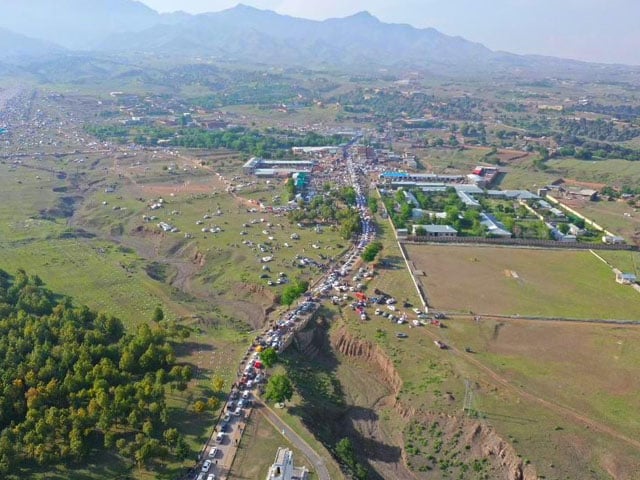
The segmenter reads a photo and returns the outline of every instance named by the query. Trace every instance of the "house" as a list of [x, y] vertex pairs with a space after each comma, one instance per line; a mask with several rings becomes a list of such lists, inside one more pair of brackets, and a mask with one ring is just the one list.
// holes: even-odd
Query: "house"
[[588, 230], [579, 227], [574, 224], [569, 224], [569, 233], [577, 237], [578, 236], [582, 236], [586, 234]]
[[602, 242], [606, 244], [616, 245], [619, 244], [624, 244], [626, 240], [622, 237], [616, 236], [606, 235], [602, 237]]
[[413, 208], [412, 211], [412, 219], [414, 220], [418, 220], [423, 218], [427, 213], [425, 210], [418, 208]]
[[414, 207], [420, 207], [420, 205], [416, 198], [412, 193], [405, 190], [403, 190], [403, 193], [406, 201]]
[[304, 467], [295, 467], [293, 461], [293, 452], [287, 448], [279, 447], [276, 454], [275, 460], [272, 466], [270, 468], [266, 480], [306, 480], [308, 477], [308, 470]]
[[396, 230], [396, 235], [398, 239], [406, 239], [408, 235], [408, 230], [405, 228], [401, 228]]
[[574, 195], [581, 197], [590, 201], [594, 201], [597, 200], [598, 196], [598, 191], [593, 189], [583, 189], [576, 192], [573, 192]]
[[504, 225], [493, 216], [485, 213], [480, 213], [480, 223], [487, 228], [487, 232], [489, 236], [500, 237], [504, 237], [511, 238], [512, 233], [508, 231]]
[[452, 227], [448, 225], [414, 225], [413, 228], [412, 234], [416, 236], [416, 229], [420, 228], [424, 229], [426, 233], [425, 237], [436, 237], [440, 238], [445, 237], [457, 237], [458, 232]]
[[460, 200], [469, 208], [480, 208], [481, 204], [474, 198], [469, 194], [464, 191], [457, 189], [456, 192]]
[[573, 234], [564, 234], [555, 226], [551, 224], [547, 223], [546, 225], [550, 230], [553, 239], [559, 242], [569, 243], [572, 242], [577, 242], [577, 236]]

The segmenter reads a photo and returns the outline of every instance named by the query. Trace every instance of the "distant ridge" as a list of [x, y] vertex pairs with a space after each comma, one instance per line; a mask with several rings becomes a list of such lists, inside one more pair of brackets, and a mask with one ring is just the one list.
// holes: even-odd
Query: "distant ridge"
[[24, 35], [60, 45], [69, 49], [97, 54], [156, 55], [196, 61], [203, 58], [213, 61], [238, 62], [251, 65], [375, 71], [382, 69], [414, 69], [449, 76], [474, 76], [480, 74], [584, 76], [609, 76], [620, 71], [636, 73], [640, 71], [637, 67], [607, 66], [540, 56], [525, 56], [493, 51], [482, 45], [457, 36], [448, 36], [432, 28], [418, 29], [406, 24], [387, 24], [364, 10], [347, 17], [317, 21], [297, 18], [240, 4], [235, 7], [218, 12], [191, 15], [183, 12], [160, 14], [140, 2], [132, 0], [32, 0], [26, 1], [0, 0], [0, 26]]
[[19, 62], [25, 58], [35, 58], [64, 53], [64, 49], [54, 44], [44, 41], [35, 39], [0, 28], [0, 60]]

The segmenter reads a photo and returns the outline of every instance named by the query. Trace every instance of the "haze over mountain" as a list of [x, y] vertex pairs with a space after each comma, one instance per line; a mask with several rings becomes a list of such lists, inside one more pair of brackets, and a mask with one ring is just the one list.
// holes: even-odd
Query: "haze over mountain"
[[132, 0], [30, 0], [26, 1], [0, 0], [0, 27], [31, 37], [50, 41], [70, 49], [84, 50], [91, 49], [94, 43], [113, 33], [120, 32], [140, 31], [160, 23], [165, 19], [173, 18], [173, 15], [162, 15], [140, 2]]
[[[522, 56], [493, 51], [478, 43], [443, 34], [432, 28], [418, 29], [406, 24], [386, 24], [365, 11], [348, 17], [318, 21], [296, 18], [242, 5], [221, 12], [192, 15], [184, 13], [161, 14], [135, 0], [57, 0], [31, 0], [27, 2], [0, 0], [3, 15], [0, 19], [0, 26], [28, 36], [59, 44], [70, 49], [101, 54], [124, 53], [128, 55], [140, 53], [187, 58], [204, 58], [263, 65], [342, 68], [348, 69], [413, 68], [447, 75], [522, 71], [531, 72], [567, 73], [595, 69], [592, 65], [579, 62], [532, 56]], [[597, 66], [599, 72], [620, 68]], [[49, 51], [43, 45], [40, 53]]]
[[0, 27], [0, 60], [19, 62], [23, 59], [29, 58], [30, 59], [63, 53], [64, 49], [54, 44], [41, 40], [31, 38], [8, 30]]

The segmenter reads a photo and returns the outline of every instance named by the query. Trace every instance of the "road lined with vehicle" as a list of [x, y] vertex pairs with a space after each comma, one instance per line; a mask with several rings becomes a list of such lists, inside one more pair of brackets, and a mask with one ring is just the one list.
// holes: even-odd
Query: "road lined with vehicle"
[[[209, 440], [202, 450], [195, 472], [188, 477], [197, 480], [223, 480], [231, 477], [231, 468], [245, 429], [247, 420], [253, 412], [254, 402], [260, 402], [256, 396], [267, 378], [260, 360], [260, 350], [271, 347], [280, 353], [290, 345], [292, 337], [298, 329], [305, 325], [318, 307], [318, 302], [324, 293], [328, 292], [337, 278], [346, 276], [354, 267], [360, 255], [375, 235], [367, 200], [360, 182], [361, 171], [355, 166], [350, 150], [356, 139], [345, 147], [344, 155], [347, 179], [356, 192], [356, 205], [361, 219], [361, 233], [357, 238], [353, 246], [335, 263], [342, 266], [336, 269], [330, 269], [314, 283], [315, 286], [293, 310], [286, 313], [264, 332], [255, 339], [241, 362], [236, 381], [233, 385], [223, 408], [223, 412]], [[313, 465], [320, 480], [329, 480], [330, 478], [322, 457], [280, 420], [274, 412], [266, 406], [260, 410], [270, 422], [278, 427], [278, 431], [284, 431], [286, 438], [308, 457], [309, 462]]]

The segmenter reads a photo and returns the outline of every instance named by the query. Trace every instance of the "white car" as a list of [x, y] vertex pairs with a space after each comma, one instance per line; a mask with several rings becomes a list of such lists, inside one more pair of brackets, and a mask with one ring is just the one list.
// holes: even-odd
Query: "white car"
[[212, 461], [207, 459], [207, 460], [204, 461], [202, 468], [202, 472], [206, 473], [207, 472], [208, 472], [212, 464]]

